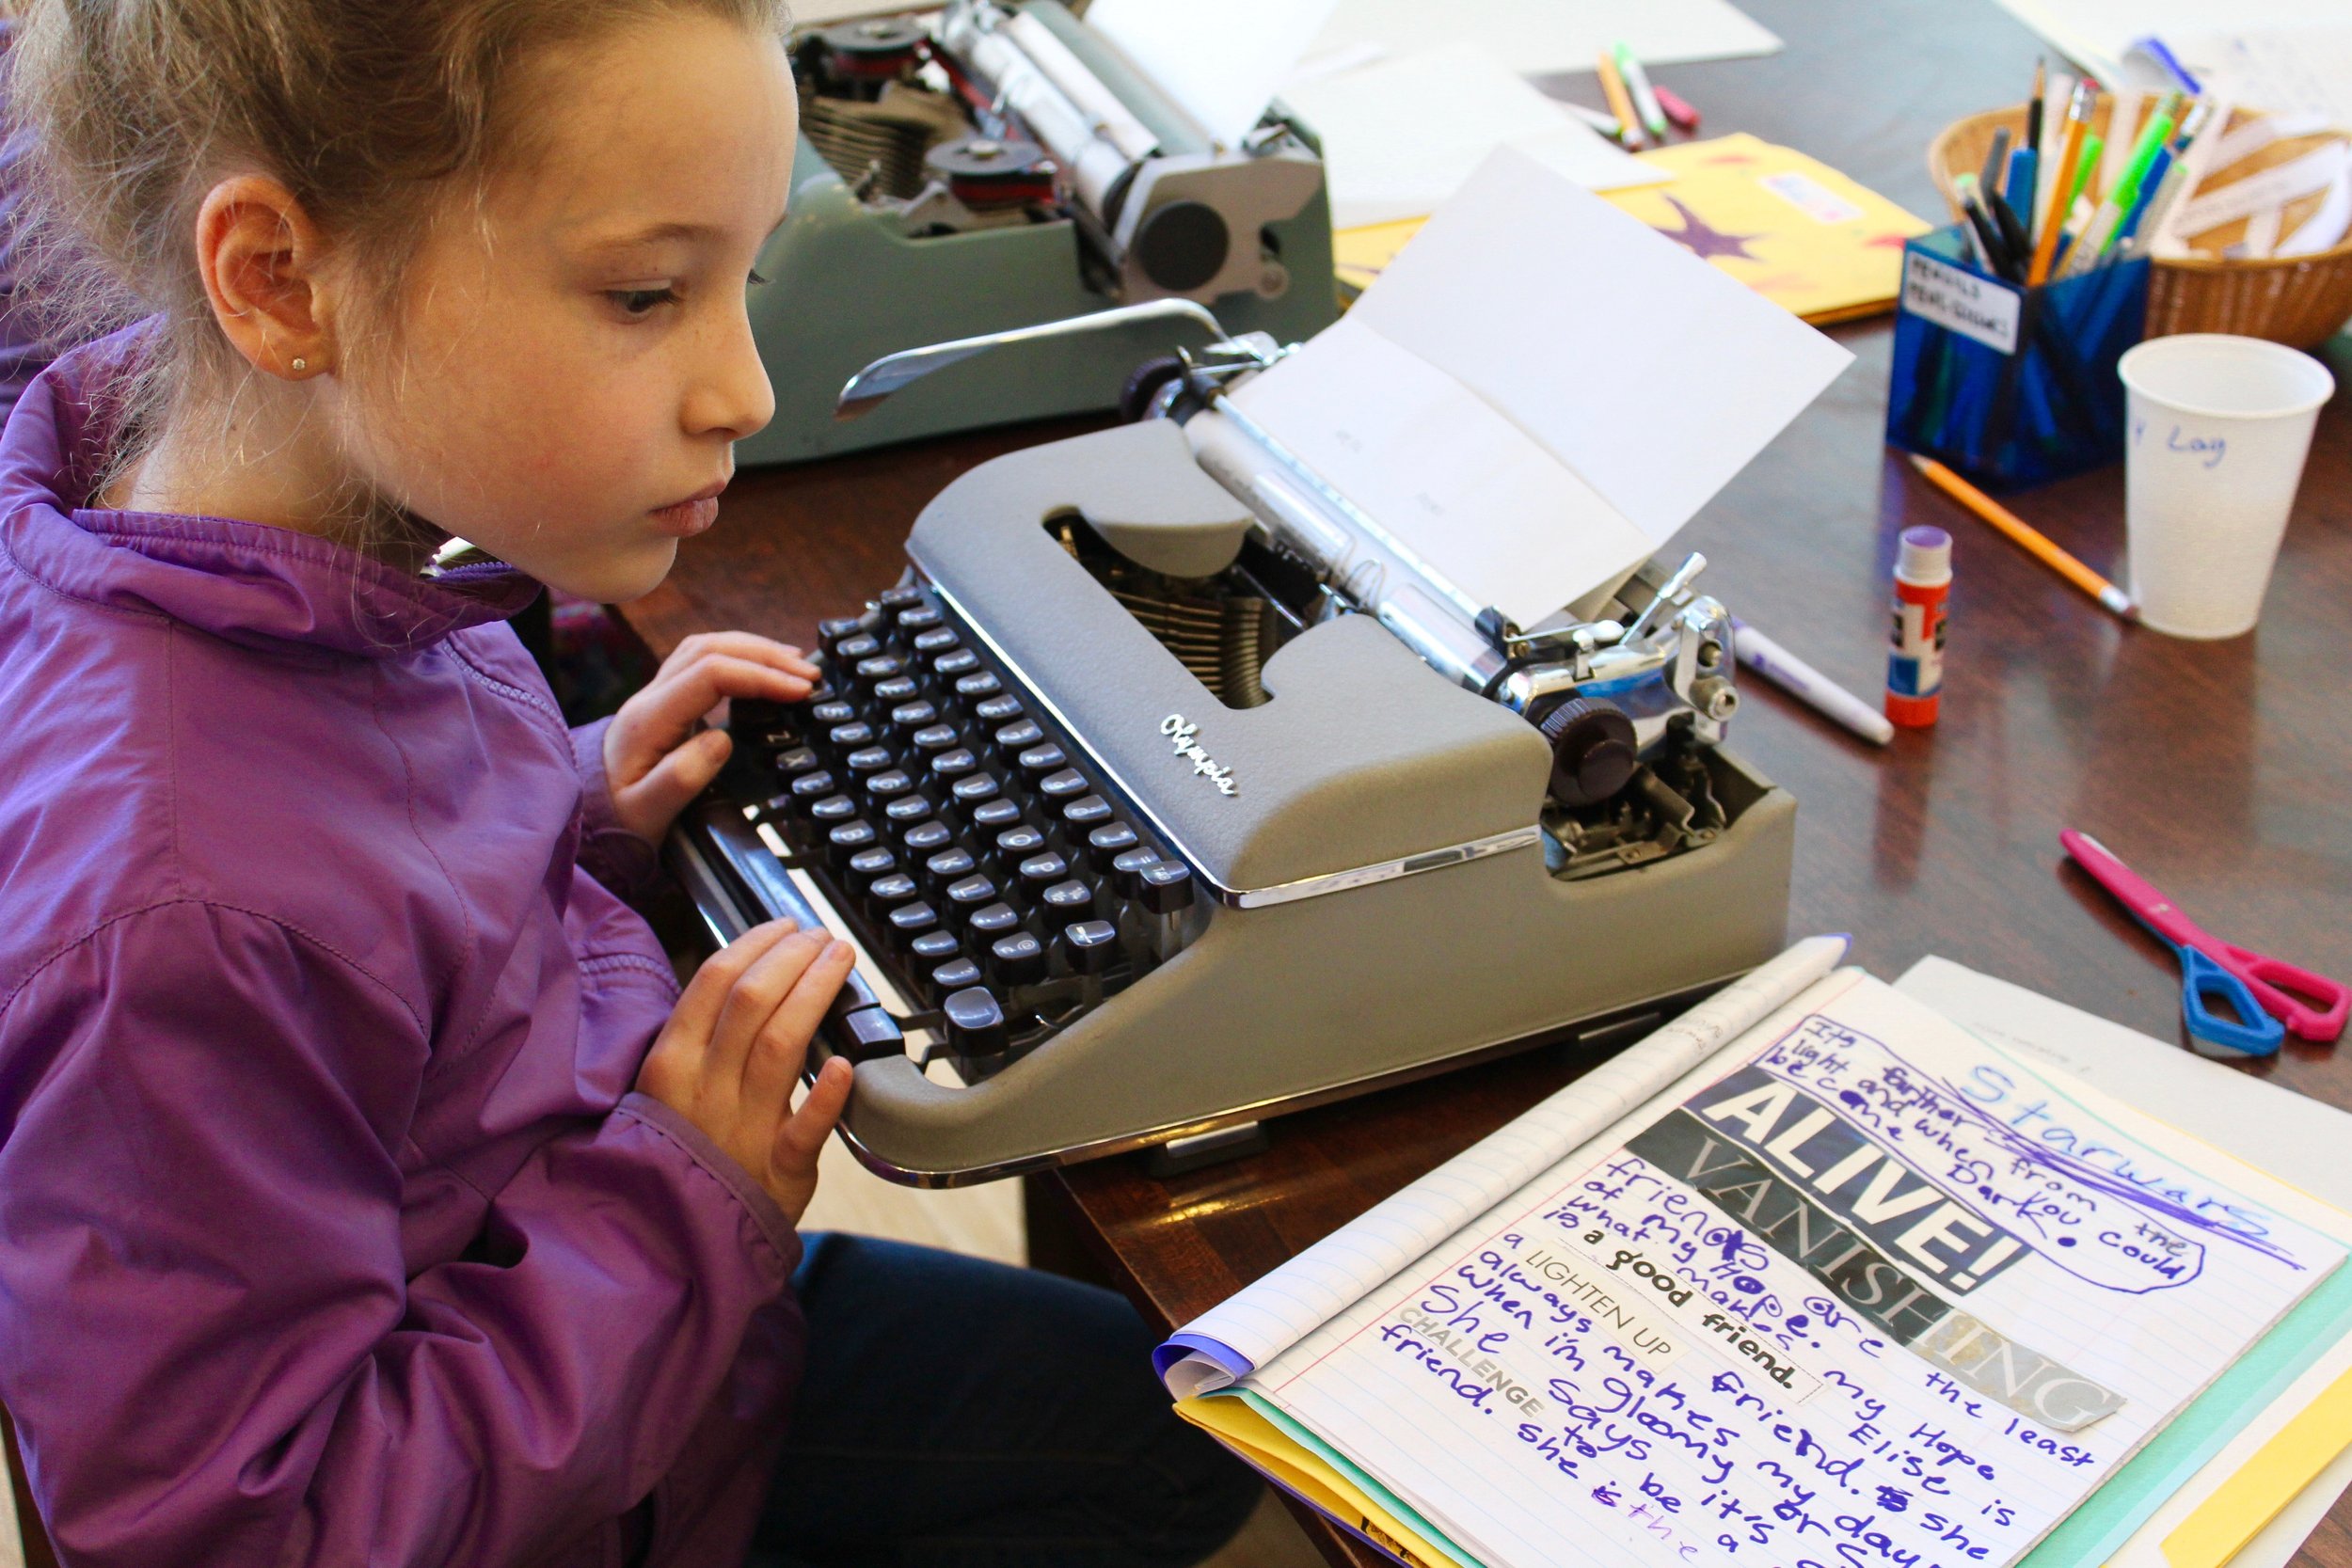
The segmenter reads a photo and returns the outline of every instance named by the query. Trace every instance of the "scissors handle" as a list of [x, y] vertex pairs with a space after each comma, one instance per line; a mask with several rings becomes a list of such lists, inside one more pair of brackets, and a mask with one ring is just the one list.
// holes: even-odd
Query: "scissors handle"
[[2264, 1007], [2300, 1038], [2324, 1043], [2340, 1037], [2352, 1012], [2352, 989], [2343, 983], [2232, 943], [2219, 942], [2220, 952], [2206, 952], [2233, 972], [2250, 990]]
[[[2183, 1004], [2187, 1029], [2194, 1045], [2206, 1055], [2268, 1055], [2277, 1053], [2284, 1038], [2285, 1027], [2266, 1010], [2246, 981], [2195, 946], [2181, 945], [2176, 948], [2184, 978]], [[2228, 1010], [2226, 1014], [2215, 1009], [2216, 1002]]]

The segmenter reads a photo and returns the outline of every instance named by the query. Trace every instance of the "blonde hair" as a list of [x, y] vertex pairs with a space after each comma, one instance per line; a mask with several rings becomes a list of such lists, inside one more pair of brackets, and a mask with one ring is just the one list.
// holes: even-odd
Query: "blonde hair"
[[152, 314], [164, 328], [142, 370], [121, 389], [116, 463], [130, 460], [196, 376], [244, 371], [215, 325], [191, 243], [197, 213], [213, 183], [240, 168], [266, 173], [284, 184], [334, 246], [353, 245], [362, 292], [389, 315], [403, 273], [453, 181], [480, 183], [503, 162], [528, 154], [527, 107], [512, 84], [518, 67], [548, 45], [590, 40], [622, 25], [688, 9], [781, 33], [788, 25], [784, 0], [16, 0], [21, 31], [8, 57], [8, 131], [25, 146], [25, 192], [15, 221], [37, 331], [59, 348]]

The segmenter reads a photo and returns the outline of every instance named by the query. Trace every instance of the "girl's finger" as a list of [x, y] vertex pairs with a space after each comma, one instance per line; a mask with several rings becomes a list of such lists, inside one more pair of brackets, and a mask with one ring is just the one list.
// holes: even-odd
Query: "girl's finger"
[[817, 667], [799, 648], [757, 634], [740, 631], [725, 631], [697, 634], [683, 641], [664, 663], [664, 669], [713, 652], [771, 664], [778, 668], [811, 678], [818, 673]]
[[782, 1120], [788, 1111], [792, 1087], [799, 1077], [809, 1043], [853, 962], [854, 955], [849, 944], [835, 940], [805, 968], [788, 992], [780, 998], [746, 1054], [743, 1084], [744, 1102]]
[[725, 999], [743, 974], [779, 942], [798, 929], [797, 922], [787, 916], [754, 927], [705, 960], [689, 981], [672, 1013], [670, 1025], [698, 1038], [707, 1037], [716, 1022]]
[[779, 1127], [772, 1157], [780, 1171], [801, 1176], [814, 1170], [824, 1147], [845, 1109], [854, 1083], [854, 1070], [847, 1058], [835, 1057], [827, 1060], [798, 1109]]
[[712, 729], [694, 736], [663, 755], [638, 779], [627, 784], [613, 784], [614, 803], [623, 824], [649, 840], [656, 839], [691, 800], [716, 778], [732, 752], [732, 741], [726, 731]]
[[789, 995], [809, 967], [832, 942], [821, 928], [796, 932], [774, 944], [744, 972], [730, 990], [711, 1031], [703, 1067], [707, 1081], [732, 1100], [742, 1093], [746, 1057], [780, 1002]]
[[723, 698], [740, 696], [785, 702], [798, 701], [811, 690], [811, 677], [749, 659], [712, 653], [673, 671], [666, 669], [629, 701], [616, 726], [627, 752], [623, 766], [648, 761], [681, 743]]

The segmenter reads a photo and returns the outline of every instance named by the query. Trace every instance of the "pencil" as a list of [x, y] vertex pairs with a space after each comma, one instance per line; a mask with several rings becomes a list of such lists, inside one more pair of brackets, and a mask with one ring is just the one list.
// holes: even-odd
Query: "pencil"
[[1912, 453], [1910, 461], [1931, 483], [2121, 618], [2137, 622], [2139, 612], [2130, 596], [1941, 463]]
[[[2087, 95], [2078, 90], [2069, 112], [2053, 191], [2071, 191], [2084, 142], [2088, 115]], [[2028, 286], [2038, 287], [2046, 281], [2055, 257], [2065, 214], [2054, 203], [2043, 222], [2027, 277]]]
[[1629, 146], [1637, 148], [1645, 144], [1646, 138], [1626, 86], [1610, 53], [1604, 50], [1597, 58], [1597, 71], [1611, 112], [1623, 126], [1623, 138]]

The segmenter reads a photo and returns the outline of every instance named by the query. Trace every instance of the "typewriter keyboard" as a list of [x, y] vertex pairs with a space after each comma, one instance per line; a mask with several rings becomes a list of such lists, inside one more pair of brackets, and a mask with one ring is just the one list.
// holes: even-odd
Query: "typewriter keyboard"
[[1076, 747], [1005, 677], [934, 594], [911, 583], [886, 591], [864, 615], [821, 625], [825, 682], [801, 705], [740, 705], [733, 728], [771, 795], [755, 816], [788, 851], [781, 864], [810, 874], [895, 988], [922, 1010], [902, 1019], [883, 1014], [862, 979], [846, 986], [826, 1037], [833, 1048], [860, 1058], [905, 1050], [904, 1029], [923, 1029], [967, 1081], [999, 1069], [1181, 948], [1197, 895], [1191, 870], [1114, 801]]

